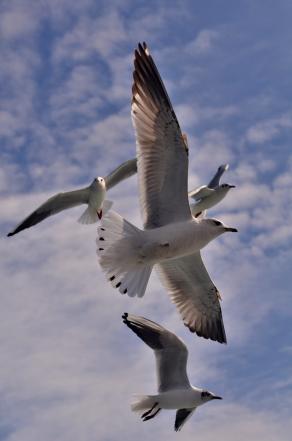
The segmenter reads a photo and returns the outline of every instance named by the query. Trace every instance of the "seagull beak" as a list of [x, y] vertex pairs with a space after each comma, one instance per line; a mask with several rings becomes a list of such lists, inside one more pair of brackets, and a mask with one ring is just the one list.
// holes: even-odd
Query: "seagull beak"
[[239, 231], [235, 228], [229, 227], [225, 227], [225, 231], [230, 232], [237, 232]]
[[229, 188], [236, 188], [236, 186], [234, 185], [229, 185]]
[[102, 217], [102, 210], [98, 211], [97, 212], [98, 218], [101, 219]]
[[222, 400], [222, 397], [218, 396], [212, 396], [212, 399], [217, 399]]

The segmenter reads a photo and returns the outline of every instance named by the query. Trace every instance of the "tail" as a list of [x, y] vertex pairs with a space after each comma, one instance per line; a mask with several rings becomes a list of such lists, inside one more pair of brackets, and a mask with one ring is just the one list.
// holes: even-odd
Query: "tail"
[[[98, 214], [96, 210], [89, 206], [88, 206], [84, 212], [78, 220], [79, 223], [84, 224], [90, 224], [98, 222], [99, 218]], [[102, 209], [102, 215], [106, 214], [109, 210], [113, 204], [113, 202], [111, 201], [106, 200], [103, 202]]]
[[131, 404], [131, 409], [132, 411], [141, 413], [141, 417], [143, 421], [146, 421], [153, 418], [158, 414], [161, 409], [159, 405], [158, 397], [154, 395], [147, 395], [143, 396], [136, 396], [137, 400]]
[[139, 229], [124, 219], [114, 211], [110, 211], [102, 218], [101, 227], [98, 228], [97, 251], [101, 267], [114, 287], [119, 289], [121, 294], [127, 294], [131, 297], [136, 296], [141, 297], [144, 295], [152, 269], [152, 265], [146, 264], [139, 262], [139, 249], [143, 241], [143, 232]]

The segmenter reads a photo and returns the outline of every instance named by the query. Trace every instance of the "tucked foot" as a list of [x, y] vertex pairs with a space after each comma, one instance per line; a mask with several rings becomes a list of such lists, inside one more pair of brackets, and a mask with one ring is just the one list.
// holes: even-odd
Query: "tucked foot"
[[160, 412], [161, 408], [159, 408], [151, 415], [149, 415], [144, 418], [143, 417], [143, 422], [147, 421], [153, 418]]
[[142, 419], [148, 416], [154, 409], [158, 404], [158, 402], [155, 402], [151, 409], [150, 409], [142, 414], [141, 417]]

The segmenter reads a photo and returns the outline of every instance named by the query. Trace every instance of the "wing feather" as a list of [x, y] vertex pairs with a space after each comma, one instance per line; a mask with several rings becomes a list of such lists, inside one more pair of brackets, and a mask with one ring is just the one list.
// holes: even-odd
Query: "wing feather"
[[187, 189], [188, 165], [188, 151], [182, 136], [181, 130], [162, 80], [147, 47], [144, 42], [143, 47], [140, 43], [135, 53], [132, 94], [132, 118], [136, 134], [137, 160], [140, 196], [140, 200], [145, 228], [154, 228], [176, 221], [190, 219], [191, 214], [188, 202]]
[[190, 417], [195, 410], [196, 408], [197, 407], [193, 408], [178, 409], [176, 413], [175, 425], [174, 426], [175, 431], [180, 431], [183, 426], [185, 423]]
[[190, 386], [186, 370], [188, 351], [184, 343], [174, 334], [156, 323], [144, 318], [125, 313], [122, 317], [125, 324], [145, 342], [148, 346], [154, 350], [156, 361], [158, 388], [159, 393], [172, 389], [191, 387]]
[[227, 343], [219, 299], [219, 294], [217, 288], [213, 283], [203, 263], [200, 253], [194, 253], [194, 254], [176, 259], [167, 260], [157, 265], [159, 273], [163, 282], [170, 294], [171, 299], [178, 309], [186, 326], [193, 332], [202, 337], [223, 343]]
[[67, 192], [57, 194], [53, 196], [40, 206], [27, 217], [6, 236], [11, 236], [16, 234], [23, 230], [28, 228], [39, 223], [45, 219], [50, 216], [58, 213], [64, 210], [83, 204], [88, 203], [88, 199], [89, 191], [88, 187], [83, 189]]
[[137, 160], [138, 159], [134, 158], [132, 159], [124, 162], [119, 166], [115, 169], [108, 175], [104, 178], [107, 190], [111, 189], [113, 187], [122, 181], [130, 177], [136, 173], [137, 171]]

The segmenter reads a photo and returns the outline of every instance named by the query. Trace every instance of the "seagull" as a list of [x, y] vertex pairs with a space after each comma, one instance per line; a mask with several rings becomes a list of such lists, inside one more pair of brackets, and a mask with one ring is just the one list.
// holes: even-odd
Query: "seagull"
[[143, 412], [141, 416], [143, 421], [147, 421], [153, 418], [163, 409], [176, 409], [176, 416], [174, 428], [175, 431], [180, 431], [184, 424], [191, 416], [197, 407], [212, 400], [223, 398], [203, 389], [192, 386], [189, 381], [186, 369], [188, 355], [188, 351], [183, 341], [171, 332], [158, 324], [145, 318], [124, 313], [122, 317], [124, 323], [155, 352], [158, 386], [158, 394], [152, 395], [139, 396], [139, 400], [131, 404], [132, 411]]
[[226, 232], [237, 232], [235, 228], [228, 227], [216, 219], [194, 219], [191, 213], [188, 198], [187, 184], [188, 174], [188, 149], [169, 98], [154, 62], [145, 43], [135, 51], [132, 99], [132, 114], [136, 135], [138, 176], [140, 199], [144, 223], [144, 230], [139, 229], [111, 209], [105, 214], [98, 229], [97, 250], [100, 265], [110, 283], [122, 294], [141, 297], [144, 295], [153, 266], [157, 267], [162, 279], [186, 326], [197, 335], [226, 344], [226, 339], [218, 291], [210, 278], [201, 258], [200, 250], [212, 240]]
[[13, 236], [23, 230], [39, 223], [48, 217], [56, 214], [64, 210], [83, 204], [87, 204], [87, 208], [78, 221], [83, 224], [89, 224], [97, 222], [102, 216], [111, 206], [113, 202], [105, 200], [106, 191], [110, 189], [125, 179], [128, 178], [137, 172], [137, 164], [136, 157], [123, 163], [119, 166], [111, 173], [105, 177], [96, 177], [88, 187], [83, 188], [69, 192], [59, 193], [53, 196], [40, 206], [27, 217], [13, 230], [7, 234], [8, 237]]
[[222, 164], [218, 169], [216, 173], [208, 185], [204, 185], [196, 189], [189, 192], [189, 196], [198, 202], [190, 205], [191, 211], [193, 216], [196, 217], [201, 216], [202, 212], [212, 207], [220, 202], [227, 194], [231, 188], [235, 188], [235, 185], [232, 185], [224, 183], [220, 185], [220, 179], [224, 172], [228, 170], [229, 166], [228, 164]]

